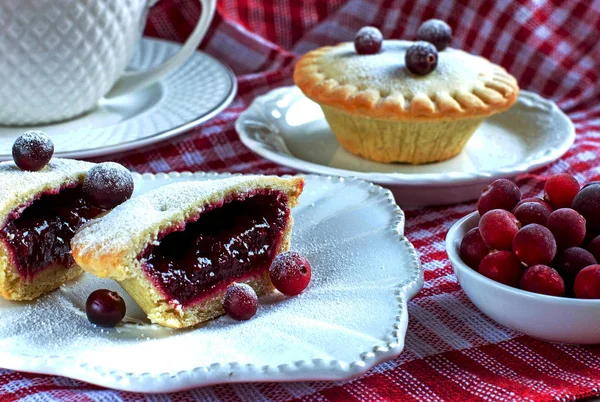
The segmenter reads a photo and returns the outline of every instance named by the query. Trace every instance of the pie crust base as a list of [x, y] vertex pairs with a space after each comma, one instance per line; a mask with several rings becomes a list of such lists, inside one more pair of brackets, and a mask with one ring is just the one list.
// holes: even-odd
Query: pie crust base
[[44, 294], [48, 293], [56, 289], [66, 282], [76, 278], [81, 274], [82, 270], [76, 266], [69, 268], [59, 266], [47, 268], [33, 278], [22, 278], [11, 265], [5, 245], [0, 242], [0, 296], [8, 300], [17, 301], [26, 301], [33, 300]]
[[342, 147], [352, 153], [373, 161], [384, 163], [402, 162], [414, 164], [422, 164], [446, 160], [459, 154], [484, 118], [468, 118], [457, 120], [422, 122], [400, 122], [392, 120], [369, 118], [353, 115], [328, 106], [321, 106], [328, 124]]
[[[280, 191], [287, 196], [289, 209], [296, 205], [304, 185], [303, 178], [281, 178], [273, 176], [236, 176], [231, 178], [215, 180], [175, 183], [133, 198], [118, 206], [103, 217], [86, 223], [74, 237], [71, 244], [75, 261], [86, 271], [100, 277], [114, 279], [124, 288], [145, 312], [153, 323], [172, 328], [183, 328], [192, 326], [223, 314], [221, 302], [225, 290], [212, 293], [196, 303], [184, 306], [166, 297], [143, 270], [138, 256], [152, 243], [157, 241], [161, 233], [168, 232], [170, 228], [191, 220], [206, 206], [215, 204], [236, 194], [242, 194], [263, 189]], [[236, 282], [248, 283], [260, 295], [266, 294], [273, 289], [267, 272], [257, 276], [242, 278]], [[289, 250], [293, 219], [290, 215], [277, 252]]]

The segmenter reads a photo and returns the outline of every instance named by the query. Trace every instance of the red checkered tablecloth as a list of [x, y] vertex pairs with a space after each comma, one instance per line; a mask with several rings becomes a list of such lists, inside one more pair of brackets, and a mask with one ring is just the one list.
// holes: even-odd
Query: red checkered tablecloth
[[[175, 139], [131, 153], [104, 158], [118, 161], [138, 172], [200, 170], [272, 173], [291, 173], [255, 155], [242, 145], [233, 127], [235, 119], [254, 97], [281, 85], [290, 85], [293, 66], [300, 54], [318, 46], [350, 40], [357, 29], [367, 24], [380, 27], [386, 38], [412, 38], [422, 20], [435, 17], [448, 21], [454, 29], [453, 46], [484, 56], [501, 65], [516, 76], [522, 88], [532, 90], [556, 101], [575, 123], [578, 135], [574, 145], [562, 159], [546, 168], [516, 180], [527, 197], [540, 194], [546, 175], [565, 171], [575, 174], [580, 182], [600, 178], [600, 87], [597, 83], [600, 71], [600, 0], [493, 0], [327, 0], [219, 0], [218, 13], [201, 48], [231, 66], [238, 76], [239, 94], [230, 107], [206, 124]], [[543, 343], [505, 328], [483, 316], [461, 291], [443, 247], [447, 231], [456, 220], [474, 209], [474, 202], [446, 207], [407, 210], [406, 234], [421, 254], [426, 282], [423, 290], [409, 305], [410, 318], [405, 350], [399, 358], [379, 365], [360, 378], [346, 382], [274, 383], [221, 385], [168, 395], [147, 395], [118, 392], [63, 378], [0, 370], [0, 401], [90, 400], [99, 401], [275, 400], [339, 401], [360, 400], [568, 400], [600, 393], [600, 346], [573, 346]], [[196, 0], [164, 0], [152, 10], [146, 34], [182, 42], [190, 32], [201, 11]]]

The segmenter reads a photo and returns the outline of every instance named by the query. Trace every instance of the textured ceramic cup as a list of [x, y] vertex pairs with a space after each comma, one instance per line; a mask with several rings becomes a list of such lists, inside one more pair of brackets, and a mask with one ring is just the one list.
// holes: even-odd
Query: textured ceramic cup
[[103, 97], [115, 97], [151, 84], [180, 65], [191, 56], [205, 35], [216, 8], [216, 0], [198, 0], [202, 5], [202, 15], [196, 27], [180, 51], [164, 63], [148, 71], [132, 72], [125, 71], [145, 24], [148, 10], [158, 0], [1, 0], [0, 8], [0, 125], [28, 125], [54, 122], [71, 118], [93, 109]]

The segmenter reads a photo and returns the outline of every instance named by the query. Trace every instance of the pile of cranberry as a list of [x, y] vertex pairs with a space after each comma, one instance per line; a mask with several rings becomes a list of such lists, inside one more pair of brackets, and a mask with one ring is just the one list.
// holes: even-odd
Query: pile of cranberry
[[572, 175], [562, 173], [549, 178], [544, 185], [544, 198], [521, 198], [521, 192], [513, 182], [504, 179], [496, 180], [485, 189], [478, 201], [477, 208], [481, 217], [478, 227], [471, 229], [463, 238], [460, 248], [461, 259], [469, 266], [489, 278], [506, 285], [537, 293], [554, 296], [566, 296], [587, 299], [600, 299], [600, 182], [592, 182], [582, 187]]

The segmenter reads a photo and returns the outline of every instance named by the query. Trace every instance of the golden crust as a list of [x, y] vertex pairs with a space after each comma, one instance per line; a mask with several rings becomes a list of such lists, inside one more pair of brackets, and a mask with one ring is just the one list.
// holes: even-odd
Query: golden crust
[[76, 266], [69, 268], [59, 266], [47, 268], [38, 275], [32, 278], [24, 278], [20, 276], [10, 261], [5, 245], [0, 242], [0, 296], [8, 300], [19, 301], [24, 301], [33, 300], [44, 294], [56, 289], [66, 282], [79, 276], [82, 272], [80, 268]]
[[[145, 274], [137, 257], [147, 245], [157, 240], [160, 233], [190, 220], [207, 205], [217, 203], [231, 195], [241, 194], [258, 189], [269, 189], [282, 191], [287, 195], [289, 208], [294, 207], [297, 203], [304, 186], [304, 180], [299, 177], [286, 179], [273, 176], [237, 176], [227, 179], [176, 183], [128, 200], [101, 218], [90, 221], [76, 234], [71, 243], [74, 259], [84, 270], [98, 276], [117, 280], [147, 314], [151, 321], [160, 325], [176, 328], [189, 327], [223, 314], [221, 304], [222, 293], [214, 295], [198, 304], [184, 307], [166, 299]], [[248, 282], [258, 293], [263, 294], [273, 289], [268, 277], [262, 274], [258, 277], [248, 278], [241, 282]], [[289, 218], [278, 253], [289, 249], [293, 219]]]
[[[484, 117], [508, 109], [517, 99], [519, 88], [515, 79], [502, 68], [482, 58], [454, 49], [448, 49], [439, 53], [438, 71], [423, 77], [412, 76], [403, 66], [404, 51], [411, 42], [401, 41], [385, 41], [382, 55], [356, 56], [351, 43], [342, 43], [338, 45], [319, 48], [304, 55], [295, 66], [294, 81], [307, 97], [320, 104], [337, 108], [348, 113], [376, 118], [409, 121], [451, 120], [466, 118]], [[364, 70], [360, 68], [360, 63], [370, 63]], [[379, 71], [380, 76], [369, 68]]]

